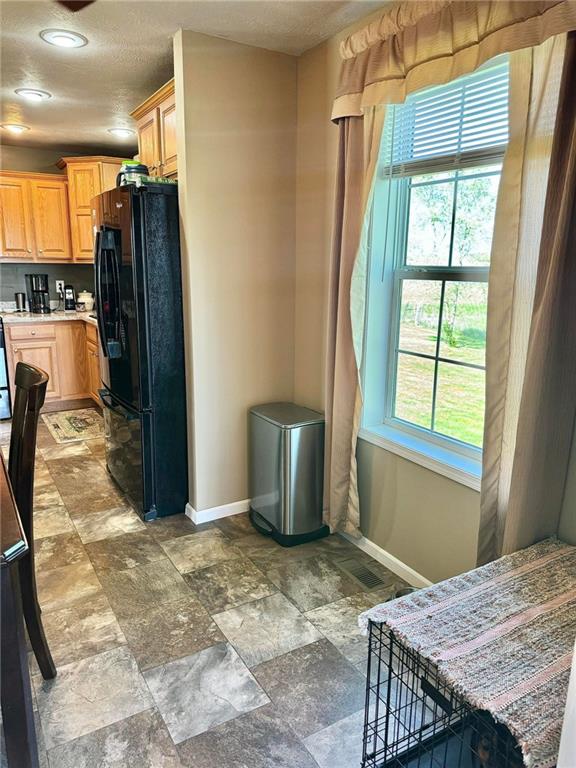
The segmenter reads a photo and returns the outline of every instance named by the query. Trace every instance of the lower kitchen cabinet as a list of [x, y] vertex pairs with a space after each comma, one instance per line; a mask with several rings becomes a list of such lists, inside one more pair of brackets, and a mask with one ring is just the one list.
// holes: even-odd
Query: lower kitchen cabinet
[[98, 338], [97, 330], [94, 326], [86, 325], [86, 366], [88, 394], [99, 404], [99, 396], [98, 391], [101, 385], [100, 378], [100, 368]]
[[[46, 393], [46, 399], [61, 399], [61, 393], [59, 379], [59, 366], [56, 340], [39, 339], [30, 341], [19, 341], [11, 345], [11, 353], [7, 359], [12, 359], [13, 370], [19, 361], [28, 363], [44, 370], [49, 376]], [[13, 373], [9, 378], [13, 382]]]
[[46, 398], [51, 401], [77, 399], [91, 397], [98, 402], [98, 390], [100, 382], [97, 329], [93, 326], [77, 320], [68, 322], [67, 321], [5, 324], [9, 373], [12, 389], [15, 369], [18, 362], [26, 362], [45, 370], [49, 377]]

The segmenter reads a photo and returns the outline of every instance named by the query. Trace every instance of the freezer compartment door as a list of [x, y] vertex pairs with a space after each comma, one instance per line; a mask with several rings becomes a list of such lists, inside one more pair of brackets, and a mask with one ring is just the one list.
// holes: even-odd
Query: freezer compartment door
[[143, 518], [147, 521], [156, 517], [153, 482], [152, 459], [149, 449], [150, 442], [151, 414], [147, 412], [139, 412], [128, 408], [122, 404], [107, 390], [101, 390], [99, 394], [103, 406], [105, 429], [106, 455], [107, 468], [117, 484]]

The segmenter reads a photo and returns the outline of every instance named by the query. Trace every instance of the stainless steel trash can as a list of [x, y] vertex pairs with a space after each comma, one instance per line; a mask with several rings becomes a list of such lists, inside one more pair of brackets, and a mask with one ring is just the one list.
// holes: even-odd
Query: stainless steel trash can
[[256, 529], [271, 536], [284, 546], [291, 546], [328, 535], [330, 529], [322, 523], [323, 489], [324, 439], [325, 422], [322, 414], [292, 403], [282, 402], [254, 406], [249, 413], [250, 472], [251, 521]]

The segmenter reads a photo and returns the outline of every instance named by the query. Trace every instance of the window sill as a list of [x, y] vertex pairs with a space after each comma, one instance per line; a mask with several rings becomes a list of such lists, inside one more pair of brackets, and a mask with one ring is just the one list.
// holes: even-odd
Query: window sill
[[389, 426], [375, 426], [377, 427], [362, 428], [359, 433], [359, 438], [437, 473], [474, 490], [480, 491], [481, 477], [481, 461], [461, 455], [456, 452], [406, 433], [402, 430]]

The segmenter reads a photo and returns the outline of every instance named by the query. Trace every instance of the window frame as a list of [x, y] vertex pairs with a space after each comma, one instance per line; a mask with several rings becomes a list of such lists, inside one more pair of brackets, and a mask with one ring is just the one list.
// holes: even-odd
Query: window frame
[[[500, 146], [383, 167], [380, 163], [377, 169], [368, 224], [364, 234], [368, 260], [367, 275], [366, 321], [364, 336], [364, 351], [361, 373], [365, 396], [359, 437], [471, 488], [479, 491], [482, 465], [482, 449], [393, 416], [396, 389], [397, 347], [400, 325], [401, 283], [403, 279], [443, 279], [448, 281], [465, 280], [488, 283], [489, 266], [446, 267], [404, 265], [409, 219], [408, 208], [409, 203], [408, 180], [415, 175], [480, 168], [502, 164], [507, 145]], [[379, 226], [376, 220], [376, 211], [386, 211], [386, 221]], [[370, 375], [367, 375], [367, 361], [370, 357]], [[391, 209], [396, 220], [389, 220]]]

